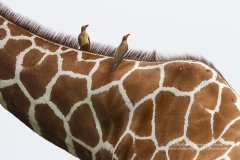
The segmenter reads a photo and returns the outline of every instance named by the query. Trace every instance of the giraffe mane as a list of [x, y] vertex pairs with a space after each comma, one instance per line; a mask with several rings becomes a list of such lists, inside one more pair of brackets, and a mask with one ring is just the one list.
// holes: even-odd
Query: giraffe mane
[[[40, 24], [35, 21], [30, 19], [15, 12], [7, 6], [1, 2], [0, 3], [0, 15], [2, 16], [9, 21], [30, 32], [38, 36], [55, 43], [74, 49], [79, 49], [79, 45], [78, 42], [77, 37], [74, 36], [56, 32]], [[130, 49], [125, 55], [124, 59], [129, 59], [138, 61], [157, 62], [163, 62], [177, 60], [190, 60], [203, 62], [215, 70], [223, 77], [222, 75], [214, 65], [212, 62], [202, 56], [198, 56], [189, 54], [170, 56], [166, 56], [162, 55], [155, 50], [151, 51], [138, 50], [134, 49]], [[115, 51], [117, 47], [114, 47], [110, 45], [103, 44], [96, 42], [91, 42], [90, 52], [102, 55], [107, 56], [113, 57]]]

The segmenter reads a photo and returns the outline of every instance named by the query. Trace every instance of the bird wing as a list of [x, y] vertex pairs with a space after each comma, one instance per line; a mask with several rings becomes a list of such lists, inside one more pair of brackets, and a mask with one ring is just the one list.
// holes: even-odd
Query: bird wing
[[110, 72], [113, 72], [115, 69], [121, 62], [122, 61], [125, 54], [128, 50], [128, 45], [124, 46], [123, 44], [120, 44], [115, 53], [113, 61], [110, 68]]
[[90, 40], [89, 35], [88, 37], [89, 45], [91, 43]]
[[123, 59], [124, 55], [128, 50], [128, 46], [124, 47], [123, 45], [120, 45], [117, 49], [116, 53], [115, 51], [114, 59], [119, 60], [119, 59]]

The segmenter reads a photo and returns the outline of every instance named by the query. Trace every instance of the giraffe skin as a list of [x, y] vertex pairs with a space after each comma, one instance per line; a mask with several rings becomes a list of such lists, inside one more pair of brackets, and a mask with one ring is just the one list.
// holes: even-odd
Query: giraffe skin
[[236, 160], [240, 158], [240, 98], [221, 76], [214, 70], [202, 62], [187, 60], [180, 60], [165, 62], [149, 62], [124, 60], [113, 73], [108, 73], [112, 58], [92, 53], [83, 52], [53, 43], [29, 32], [0, 17], [0, 103], [10, 112], [35, 132], [57, 146], [82, 160], [107, 160], [111, 159], [118, 160], [204, 160], [209, 159], [224, 160]]

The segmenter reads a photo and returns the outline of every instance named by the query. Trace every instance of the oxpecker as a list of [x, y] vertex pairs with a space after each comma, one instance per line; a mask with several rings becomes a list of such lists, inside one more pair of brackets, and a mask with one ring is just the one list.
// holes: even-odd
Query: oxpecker
[[85, 51], [90, 51], [90, 39], [88, 33], [86, 32], [86, 28], [90, 25], [85, 25], [81, 27], [81, 32], [78, 37], [78, 41], [80, 48], [80, 50]]
[[122, 61], [125, 54], [128, 50], [128, 41], [127, 43], [128, 36], [131, 34], [126, 34], [128, 35], [123, 36], [122, 40], [115, 53], [114, 54], [114, 58], [111, 65], [110, 70], [110, 72], [113, 72], [116, 68], [121, 62]]

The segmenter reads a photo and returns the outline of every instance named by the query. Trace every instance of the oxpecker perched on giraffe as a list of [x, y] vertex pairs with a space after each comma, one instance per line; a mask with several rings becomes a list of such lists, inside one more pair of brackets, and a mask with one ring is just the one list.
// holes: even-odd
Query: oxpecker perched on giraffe
[[80, 50], [85, 51], [90, 51], [90, 39], [88, 34], [86, 30], [89, 25], [88, 24], [81, 27], [81, 32], [78, 37], [78, 41], [80, 48]]
[[130, 35], [130, 33], [128, 34], [124, 36], [123, 36], [122, 40], [115, 53], [114, 54], [114, 58], [110, 68], [110, 72], [113, 72], [116, 68], [121, 62], [122, 61], [125, 54], [128, 50], [128, 44], [127, 40], [129, 35]]

